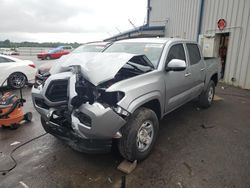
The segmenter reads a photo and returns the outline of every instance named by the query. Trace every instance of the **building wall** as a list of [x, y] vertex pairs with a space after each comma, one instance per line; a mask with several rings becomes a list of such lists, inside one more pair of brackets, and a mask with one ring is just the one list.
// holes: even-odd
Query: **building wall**
[[150, 12], [149, 23], [150, 26], [163, 25], [167, 26], [166, 27], [165, 32], [166, 32], [166, 36], [173, 37], [178, 37], [196, 40], [197, 34], [198, 17], [199, 7], [199, 0], [150, 0], [150, 5], [152, 8]]
[[[221, 33], [217, 28], [217, 21], [221, 18], [226, 19], [227, 25], [223, 32], [229, 32], [230, 37], [229, 40], [225, 73], [225, 82], [231, 84], [245, 88], [250, 89], [250, 52], [250, 0], [205, 0], [205, 7], [204, 12], [202, 29], [202, 33], [206, 34], [210, 34]], [[234, 82], [232, 82], [232, 78], [236, 78]]]
[[[217, 28], [217, 21], [221, 18], [226, 19], [227, 25], [223, 32], [229, 32], [230, 36], [229, 41], [224, 81], [227, 83], [245, 88], [250, 89], [250, 22], [250, 0], [205, 0], [202, 24], [202, 29], [201, 34], [211, 34], [222, 33]], [[149, 15], [149, 25], [166, 25], [165, 35], [168, 37], [179, 37], [193, 40], [197, 40], [197, 35], [199, 15], [200, 5], [201, 0], [150, 0], [150, 5], [152, 8]]]

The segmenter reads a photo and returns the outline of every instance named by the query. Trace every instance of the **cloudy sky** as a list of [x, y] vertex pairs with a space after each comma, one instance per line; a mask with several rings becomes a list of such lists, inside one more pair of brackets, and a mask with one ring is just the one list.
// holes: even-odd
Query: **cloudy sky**
[[129, 19], [137, 26], [143, 25], [146, 20], [146, 12], [147, 0], [68, 0], [0, 0], [0, 40], [10, 39], [12, 41], [24, 41], [47, 42], [80, 42], [80, 43], [105, 39], [120, 32], [117, 30], [125, 31], [133, 28], [127, 19]]

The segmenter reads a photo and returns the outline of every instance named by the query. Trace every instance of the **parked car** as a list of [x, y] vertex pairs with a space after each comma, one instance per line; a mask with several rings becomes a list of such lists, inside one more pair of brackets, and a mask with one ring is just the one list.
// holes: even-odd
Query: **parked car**
[[1, 86], [8, 86], [15, 89], [22, 87], [26, 84], [29, 83], [34, 83], [34, 77], [37, 70], [36, 69], [35, 65], [32, 61], [28, 60], [23, 60], [9, 56], [4, 55], [0, 55], [0, 82]]
[[[194, 99], [198, 99], [200, 106], [206, 108], [212, 105], [216, 86], [220, 77], [219, 60], [204, 61], [200, 48], [196, 42], [186, 40], [170, 38], [145, 38], [143, 39], [131, 39], [115, 42], [102, 53], [85, 53], [72, 55], [63, 63], [51, 69], [51, 75], [44, 84], [32, 89], [32, 97], [35, 108], [40, 113], [42, 125], [47, 132], [63, 140], [75, 149], [90, 153], [110, 150], [112, 143], [117, 143], [121, 155], [128, 160], [143, 160], [149, 155], [156, 140], [159, 129], [159, 120], [173, 110]], [[116, 138], [117, 142], [113, 142]]]
[[[70, 54], [80, 53], [89, 52], [100, 52], [105, 48], [111, 44], [110, 42], [93, 42], [91, 43], [85, 44], [80, 46], [71, 52]], [[37, 86], [41, 84], [47, 79], [50, 74], [49, 71], [54, 64], [59, 62], [52, 62], [51, 61], [43, 64], [39, 67], [35, 77], [35, 85]], [[65, 60], [63, 58], [60, 62]], [[66, 58], [65, 55], [64, 57]]]
[[0, 51], [0, 54], [5, 55], [9, 55], [7, 56], [14, 55], [20, 55], [19, 52], [18, 52], [15, 50], [2, 50], [4, 51]]
[[37, 58], [43, 60], [47, 59], [48, 60], [53, 59], [57, 59], [64, 55], [65, 55], [69, 54], [72, 50], [73, 48], [70, 46], [59, 46], [59, 47], [52, 49], [47, 52], [44, 52], [37, 54]]

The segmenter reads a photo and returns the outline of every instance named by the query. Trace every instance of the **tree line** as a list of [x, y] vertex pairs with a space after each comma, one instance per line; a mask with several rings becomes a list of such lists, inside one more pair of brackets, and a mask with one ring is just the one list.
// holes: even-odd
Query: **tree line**
[[1, 41], [0, 42], [0, 48], [10, 48], [27, 47], [41, 47], [56, 48], [54, 47], [69, 45], [73, 47], [74, 48], [75, 48], [81, 45], [82, 44], [76, 43], [78, 42], [70, 43], [54, 42], [45, 42], [41, 43], [35, 42], [26, 42], [28, 41], [22, 42], [11, 42], [8, 38], [7, 40]]

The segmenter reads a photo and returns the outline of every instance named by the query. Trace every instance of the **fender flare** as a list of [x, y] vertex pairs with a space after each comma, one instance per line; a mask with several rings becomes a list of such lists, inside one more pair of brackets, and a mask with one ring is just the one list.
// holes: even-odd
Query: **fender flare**
[[153, 100], [158, 100], [160, 104], [161, 110], [160, 108], [161, 114], [161, 118], [162, 116], [162, 112], [163, 112], [162, 110], [164, 105], [159, 101], [162, 101], [161, 96], [161, 95], [160, 91], [153, 91], [149, 93], [147, 93], [145, 94], [140, 96], [132, 101], [129, 105], [127, 109], [128, 112], [132, 113], [137, 109], [148, 102], [152, 101]]

